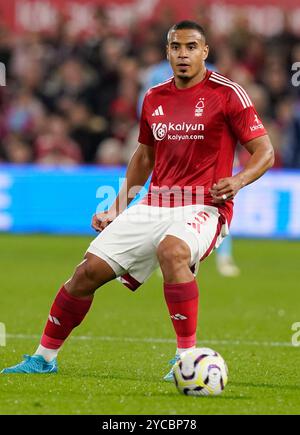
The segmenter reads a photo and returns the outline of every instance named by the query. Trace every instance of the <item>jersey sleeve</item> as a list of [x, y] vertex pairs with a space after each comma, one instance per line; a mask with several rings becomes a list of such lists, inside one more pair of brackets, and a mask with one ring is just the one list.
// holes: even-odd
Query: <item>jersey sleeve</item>
[[153, 146], [154, 144], [154, 139], [152, 131], [147, 119], [146, 113], [147, 113], [146, 109], [147, 105], [147, 94], [146, 94], [143, 101], [142, 110], [140, 121], [140, 126], [139, 135], [138, 139], [139, 143], [144, 144], [149, 146]]
[[237, 138], [242, 145], [251, 140], [267, 134], [266, 130], [260, 119], [258, 114], [246, 91], [240, 86], [235, 84], [230, 91], [228, 97], [226, 110], [227, 118], [232, 129]]

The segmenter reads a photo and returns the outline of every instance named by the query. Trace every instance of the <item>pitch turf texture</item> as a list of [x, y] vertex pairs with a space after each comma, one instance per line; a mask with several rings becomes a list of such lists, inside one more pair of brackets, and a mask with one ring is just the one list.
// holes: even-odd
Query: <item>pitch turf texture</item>
[[[235, 256], [242, 271], [239, 278], [223, 278], [216, 272], [214, 254], [202, 264], [198, 279], [201, 296], [199, 318], [198, 345], [210, 347], [220, 352], [227, 362], [229, 369], [229, 382], [223, 394], [217, 397], [186, 397], [179, 394], [173, 384], [163, 382], [162, 378], [169, 368], [167, 362], [174, 355], [175, 343], [163, 296], [161, 279], [156, 273], [138, 292], [133, 293], [115, 281], [104, 286], [97, 294], [88, 316], [67, 342], [59, 357], [59, 373], [55, 375], [0, 375], [0, 414], [276, 414], [300, 414], [300, 347], [291, 346], [292, 324], [300, 321], [299, 299], [300, 265], [300, 242], [236, 240], [234, 244]], [[19, 362], [24, 353], [32, 353], [35, 349], [53, 298], [61, 283], [69, 277], [89, 243], [89, 238], [79, 237], [24, 236], [0, 235], [1, 287], [0, 321], [5, 323], [7, 331], [7, 347], [0, 347], [1, 368]]]

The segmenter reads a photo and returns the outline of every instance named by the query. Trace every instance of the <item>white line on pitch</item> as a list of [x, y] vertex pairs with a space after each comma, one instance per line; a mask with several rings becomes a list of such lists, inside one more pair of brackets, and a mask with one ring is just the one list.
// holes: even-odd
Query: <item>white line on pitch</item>
[[[153, 338], [123, 337], [99, 336], [74, 336], [70, 338], [73, 340], [97, 340], [102, 341], [123, 342], [150, 343], [170, 343], [174, 344], [176, 342], [174, 339], [160, 338]], [[211, 345], [243, 345], [257, 346], [270, 347], [294, 347], [291, 342], [278, 342], [256, 341], [232, 340], [201, 340], [200, 344]], [[39, 340], [41, 336], [37, 335], [17, 334], [6, 334], [6, 338], [19, 339], [34, 339]]]

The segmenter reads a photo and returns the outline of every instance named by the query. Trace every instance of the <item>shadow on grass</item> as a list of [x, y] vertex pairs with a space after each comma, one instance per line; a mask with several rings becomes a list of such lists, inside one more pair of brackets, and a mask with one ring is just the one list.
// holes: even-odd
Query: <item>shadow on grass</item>
[[[184, 397], [188, 397], [189, 400], [195, 400], [200, 398], [210, 400], [249, 400], [254, 397], [247, 395], [236, 395], [226, 391], [224, 394], [217, 396], [199, 396], [195, 397], [182, 395], [177, 392], [174, 384], [163, 381], [162, 377], [152, 378], [145, 378], [141, 379], [139, 375], [130, 377], [125, 375], [116, 375], [93, 373], [81, 373], [79, 378], [86, 378], [95, 379], [100, 382], [111, 381], [121, 381], [134, 382], [136, 387], [137, 383], [148, 384], [155, 384], [160, 390], [165, 387], [166, 391], [157, 391], [153, 390], [150, 392], [137, 392], [136, 388], [134, 391], [108, 393], [106, 387], [103, 395], [107, 396], [144, 397], [178, 397], [176, 398]], [[78, 375], [73, 373], [64, 373], [69, 376], [78, 378]], [[169, 388], [174, 390], [172, 391], [168, 391]]]

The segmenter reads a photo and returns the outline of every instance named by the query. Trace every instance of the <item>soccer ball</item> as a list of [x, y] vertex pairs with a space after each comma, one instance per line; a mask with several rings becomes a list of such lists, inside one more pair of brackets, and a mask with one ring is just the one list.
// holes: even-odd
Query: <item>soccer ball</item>
[[173, 373], [175, 384], [179, 392], [186, 395], [199, 396], [218, 395], [222, 393], [228, 381], [228, 371], [227, 366], [223, 358], [215, 351], [209, 348], [194, 348], [181, 354], [179, 359], [175, 364], [173, 368]]

